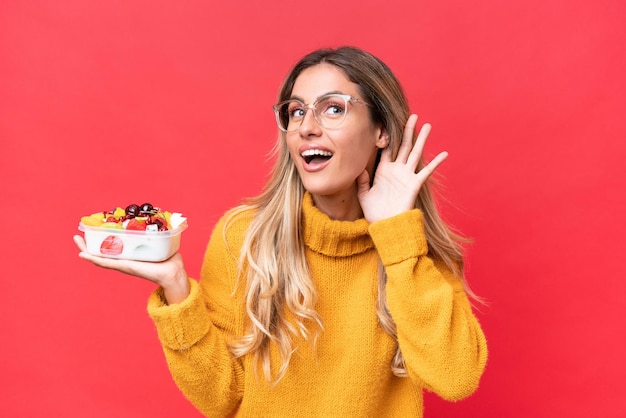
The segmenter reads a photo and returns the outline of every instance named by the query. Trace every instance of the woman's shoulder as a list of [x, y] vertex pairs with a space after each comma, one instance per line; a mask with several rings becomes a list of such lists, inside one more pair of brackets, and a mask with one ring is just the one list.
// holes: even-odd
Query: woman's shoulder
[[212, 234], [212, 239], [218, 238], [229, 247], [240, 248], [242, 245], [247, 231], [253, 219], [256, 212], [256, 209], [248, 205], [240, 205], [225, 212], [221, 217], [216, 224]]

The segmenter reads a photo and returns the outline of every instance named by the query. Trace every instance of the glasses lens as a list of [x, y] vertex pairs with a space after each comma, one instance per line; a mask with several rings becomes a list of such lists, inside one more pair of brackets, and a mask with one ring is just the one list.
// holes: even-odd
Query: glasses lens
[[276, 109], [276, 115], [278, 126], [284, 131], [292, 131], [298, 128], [305, 112], [305, 107], [300, 101], [294, 100], [284, 102], [278, 105]]
[[321, 98], [315, 105], [315, 111], [319, 124], [326, 128], [337, 128], [343, 121], [347, 113], [347, 102], [346, 97], [338, 95], [328, 95]]
[[[329, 128], [337, 128], [344, 120], [346, 116], [349, 96], [335, 94], [331, 94], [322, 97], [314, 104], [313, 112], [316, 120], [322, 127]], [[281, 103], [275, 106], [276, 118], [279, 128], [285, 132], [289, 132], [297, 130], [302, 122], [307, 110], [307, 106], [299, 100], [289, 100]]]

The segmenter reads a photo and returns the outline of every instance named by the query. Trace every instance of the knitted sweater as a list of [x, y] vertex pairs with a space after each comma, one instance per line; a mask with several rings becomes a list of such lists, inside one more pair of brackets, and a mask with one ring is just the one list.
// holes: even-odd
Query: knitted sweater
[[[155, 323], [173, 378], [186, 397], [207, 417], [224, 417], [237, 410], [237, 417], [421, 417], [423, 413], [423, 389], [429, 390], [448, 400], [458, 400], [471, 394], [477, 387], [487, 360], [486, 341], [479, 324], [473, 314], [460, 280], [452, 275], [444, 266], [428, 257], [422, 213], [417, 209], [371, 224], [363, 219], [352, 222], [332, 220], [314, 206], [310, 195], [306, 194], [303, 203], [303, 235], [306, 246], [306, 255], [319, 297], [315, 308], [322, 319], [324, 328], [314, 351], [305, 341], [295, 341], [297, 347], [285, 376], [274, 386], [266, 381], [262, 372], [256, 369], [252, 354], [236, 359], [229, 352], [225, 341], [244, 334], [248, 324], [245, 311], [244, 286], [240, 286], [234, 294], [237, 260], [250, 216], [243, 217], [231, 224], [224, 235], [224, 218], [217, 224], [207, 249], [199, 283], [191, 279], [191, 293], [183, 303], [167, 306], [163, 301], [162, 290], [157, 290], [149, 300], [148, 311]], [[380, 256], [388, 276], [387, 289], [388, 307], [397, 327], [398, 339], [409, 377], [395, 377], [390, 368], [397, 344], [380, 326], [375, 309], [377, 294], [377, 264]], [[271, 354], [273, 371], [280, 365], [280, 357], [276, 349]]]

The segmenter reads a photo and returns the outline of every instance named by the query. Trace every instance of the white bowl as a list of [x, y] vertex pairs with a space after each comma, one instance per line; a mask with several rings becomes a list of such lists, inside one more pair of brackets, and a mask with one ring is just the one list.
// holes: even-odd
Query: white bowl
[[88, 253], [102, 257], [156, 262], [167, 260], [180, 249], [181, 234], [187, 227], [186, 221], [173, 230], [163, 231], [139, 231], [89, 226], [80, 222], [78, 229], [84, 232], [85, 239]]

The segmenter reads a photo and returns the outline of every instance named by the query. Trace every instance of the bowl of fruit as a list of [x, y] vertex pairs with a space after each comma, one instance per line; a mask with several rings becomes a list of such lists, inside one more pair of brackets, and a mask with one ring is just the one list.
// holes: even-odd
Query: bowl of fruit
[[188, 227], [186, 219], [181, 213], [163, 211], [149, 203], [145, 203], [141, 205], [133, 204], [124, 207], [117, 207], [113, 210], [98, 212], [81, 218], [78, 229], [83, 232], [88, 253], [102, 257], [156, 262], [166, 260], [180, 249], [181, 233]]

